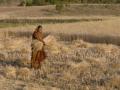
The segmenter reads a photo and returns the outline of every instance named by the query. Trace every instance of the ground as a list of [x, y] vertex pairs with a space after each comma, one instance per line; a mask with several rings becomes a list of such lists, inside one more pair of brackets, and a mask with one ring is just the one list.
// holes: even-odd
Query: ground
[[[90, 13], [93, 11], [91, 9], [85, 8], [84, 11], [79, 12], [74, 11], [77, 8], [84, 8], [82, 7], [77, 7], [76, 4], [72, 10], [77, 14], [76, 16], [72, 14], [69, 17], [68, 14], [72, 11], [62, 14], [55, 13], [49, 14], [53, 11], [56, 12], [53, 6], [31, 7], [16, 7], [18, 8], [12, 7], [11, 8], [5, 7], [0, 7], [0, 19], [12, 18], [10, 19], [17, 18], [23, 18], [30, 17], [27, 19], [40, 18], [50, 18], [54, 19], [59, 18], [60, 20], [64, 18], [65, 19], [69, 19], [73, 18], [78, 19], [84, 18], [89, 20], [82, 21], [69, 23], [43, 23], [43, 30], [46, 35], [52, 35], [54, 38], [50, 46], [46, 46], [47, 59], [43, 63], [42, 61], [42, 66], [40, 70], [35, 70], [30, 68], [31, 50], [31, 35], [37, 24], [31, 24], [14, 26], [10, 24], [9, 26], [5, 25], [0, 28], [0, 85], [0, 89], [3, 90], [119, 90], [120, 88], [120, 46], [119, 48], [120, 42], [120, 24], [119, 26], [120, 21], [119, 12], [114, 12], [119, 9], [119, 5], [115, 8], [110, 11], [107, 6], [107, 11], [101, 7], [97, 7], [96, 12], [100, 12], [95, 15], [95, 7], [94, 9], [94, 13]], [[100, 18], [100, 21], [94, 21], [90, 18]], [[30, 14], [34, 9], [34, 15]], [[90, 12], [85, 13], [86, 10]], [[37, 12], [40, 10], [42, 12]]]

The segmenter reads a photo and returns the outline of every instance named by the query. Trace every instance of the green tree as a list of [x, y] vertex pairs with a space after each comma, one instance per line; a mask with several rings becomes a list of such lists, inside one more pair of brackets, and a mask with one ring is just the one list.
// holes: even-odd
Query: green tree
[[120, 0], [117, 0], [116, 3], [120, 3]]
[[5, 0], [0, 0], [0, 4], [2, 4], [4, 1]]
[[42, 5], [46, 4], [46, 2], [45, 4], [46, 0], [33, 0], [33, 4], [36, 5]]
[[32, 6], [33, 4], [33, 0], [22, 0], [19, 5], [20, 6]]
[[24, 0], [26, 6], [32, 6], [33, 2], [33, 0]]
[[64, 1], [62, 0], [57, 0], [54, 2], [56, 5], [56, 10], [60, 12], [63, 10], [64, 6]]

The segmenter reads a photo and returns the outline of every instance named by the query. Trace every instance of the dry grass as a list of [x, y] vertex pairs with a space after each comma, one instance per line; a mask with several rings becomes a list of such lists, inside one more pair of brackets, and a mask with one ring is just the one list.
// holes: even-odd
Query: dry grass
[[16, 78], [16, 68], [11, 66], [6, 66], [4, 69], [4, 71], [5, 77], [10, 78]]
[[[98, 35], [98, 34], [107, 35], [105, 34], [112, 35], [118, 35], [120, 34], [119, 31], [119, 25], [120, 19], [119, 17], [113, 18], [109, 17], [109, 19], [104, 21], [100, 21], [92, 22], [94, 21], [89, 22], [85, 22], [71, 23], [63, 23], [59, 24], [61, 23], [57, 24], [58, 23], [52, 24], [43, 24], [44, 30], [48, 32], [58, 32], [59, 30], [59, 33], [69, 33], [67, 34], [71, 33], [76, 34], [76, 32], [81, 33], [89, 34], [93, 34]], [[0, 30], [5, 30], [14, 31], [16, 32], [21, 30], [24, 31], [31, 31], [37, 26], [33, 25], [28, 25], [26, 26], [20, 26], [16, 27], [12, 28], [14, 27], [9, 27], [8, 29], [8, 27], [3, 29], [3, 28]], [[89, 19], [88, 17], [85, 19]], [[97, 18], [99, 18], [98, 16]]]
[[[4, 54], [2, 52], [1, 55], [0, 67], [1, 66], [0, 72], [3, 77], [8, 80], [9, 79], [11, 83], [9, 83], [7, 87], [12, 88], [12, 90], [18, 90], [12, 87], [15, 85], [20, 88], [26, 90], [32, 89], [39, 90], [38, 88], [45, 90], [49, 89], [54, 90], [52, 89], [59, 90], [94, 90], [92, 89], [99, 90], [101, 89], [106, 90], [114, 90], [114, 89], [118, 90], [120, 89], [119, 84], [119, 72], [120, 64], [119, 60], [120, 52], [119, 46], [114, 45], [110, 44], [111, 45], [103, 44], [95, 44], [86, 42], [82, 40], [72, 41], [67, 44], [63, 41], [57, 41], [52, 35], [48, 38], [52, 37], [53, 42], [63, 46], [65, 48], [69, 49], [68, 52], [65, 51], [60, 48], [63, 51], [57, 54], [47, 52], [48, 57], [43, 63], [42, 61], [42, 66], [40, 70], [34, 70], [30, 68], [30, 58], [31, 52], [30, 50], [31, 38], [26, 36], [26, 38], [24, 33], [22, 37], [15, 35], [18, 33], [13, 33], [15, 34], [7, 35], [5, 33], [6, 39], [4, 38], [1, 42], [3, 45], [5, 39], [6, 42], [7, 43], [11, 41], [11, 46], [15, 48], [8, 48], [10, 44], [7, 44], [6, 47], [1, 49], [5, 54], [7, 58], [3, 58]], [[16, 82], [20, 82], [23, 84], [20, 86], [17, 84], [12, 84], [13, 79]], [[49, 45], [51, 41], [46, 40]], [[31, 86], [31, 84], [35, 84], [35, 86]], [[18, 44], [14, 44], [18, 42], [20, 43]], [[9, 81], [3, 81], [6, 83]]]
[[[46, 48], [47, 55], [47, 59], [43, 62], [42, 61], [42, 66], [40, 70], [34, 70], [30, 68], [31, 50], [31, 36], [34, 29], [37, 25], [29, 25], [13, 27], [0, 28], [0, 83], [0, 87], [3, 90], [11, 89], [10, 90], [47, 90], [120, 90], [120, 80], [119, 82], [120, 74], [120, 47], [117, 45], [120, 45], [120, 34], [119, 30], [120, 28], [120, 24], [119, 26], [120, 21], [119, 17], [105, 17], [101, 17], [107, 20], [100, 21], [96, 21], [71, 23], [66, 23], [56, 24], [58, 23], [50, 24], [43, 24], [45, 34], [47, 35], [50, 34], [55, 37], [51, 40], [47, 40], [49, 48]], [[4, 18], [8, 18], [14, 14], [17, 15], [21, 12], [26, 12], [27, 9], [31, 17], [30, 11], [31, 13], [30, 7], [25, 7], [25, 11], [21, 10], [24, 8], [19, 7], [20, 12], [18, 12], [18, 8], [15, 9], [15, 11], [12, 11], [14, 7], [11, 7], [8, 13], [8, 8], [4, 7], [4, 12], [0, 16], [0, 17]], [[80, 17], [76, 17], [56, 17], [59, 18], [65, 18], [69, 19], [72, 18], [82, 18]], [[61, 51], [58, 53], [52, 53], [49, 51]], [[40, 8], [43, 10], [45, 8], [44, 6]], [[52, 19], [55, 17], [47, 17]], [[39, 13], [34, 13], [39, 16]], [[33, 7], [35, 9], [39, 7]], [[50, 5], [46, 7], [51, 7]], [[17, 17], [20, 18], [22, 17]], [[94, 18], [96, 17], [91, 17]]]
[[26, 68], [20, 68], [17, 73], [17, 77], [20, 79], [21, 79], [25, 80], [30, 79], [31, 73], [31, 72], [28, 68], [24, 67]]
[[[120, 41], [119, 40], [120, 36], [119, 29], [120, 28], [119, 24], [120, 20], [119, 17], [113, 18], [109, 17], [109, 19], [107, 20], [101, 21], [97, 21], [93, 22], [95, 21], [86, 22], [70, 23], [48, 24], [43, 24], [44, 30], [47, 36], [47, 34], [52, 34], [60, 37], [60, 40], [65, 41], [71, 41], [79, 39], [83, 39], [85, 41], [95, 43], [105, 43], [110, 44], [110, 43], [118, 45], [120, 45]], [[6, 33], [2, 33], [5, 31], [8, 32], [8, 36], [26, 37], [30, 38], [30, 37], [32, 33], [32, 32], [36, 26], [37, 25], [26, 25], [28, 26], [23, 26], [2, 28], [0, 31], [1, 31], [1, 37], [6, 35], [4, 34]]]

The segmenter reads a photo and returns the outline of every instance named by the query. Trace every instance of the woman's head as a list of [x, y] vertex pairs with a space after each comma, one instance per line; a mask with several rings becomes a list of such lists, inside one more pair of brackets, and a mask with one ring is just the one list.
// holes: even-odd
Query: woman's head
[[38, 25], [36, 29], [36, 31], [41, 32], [42, 32], [42, 25]]

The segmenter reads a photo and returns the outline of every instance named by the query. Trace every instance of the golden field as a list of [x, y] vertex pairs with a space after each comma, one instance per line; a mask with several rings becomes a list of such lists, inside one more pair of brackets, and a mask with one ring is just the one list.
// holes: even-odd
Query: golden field
[[[14, 26], [6, 24], [4, 27], [0, 28], [0, 68], [0, 90], [119, 90], [120, 88], [120, 45], [120, 16], [105, 15], [107, 16], [87, 16], [87, 13], [86, 16], [67, 16], [61, 15], [57, 16], [57, 15], [49, 17], [49, 16], [44, 17], [45, 18], [49, 18], [53, 19], [57, 18], [62, 19], [79, 19], [84, 18], [90, 21], [81, 21], [69, 23], [42, 23], [45, 35], [45, 36], [50, 35], [54, 37], [54, 39], [50, 45], [49, 50], [46, 45], [47, 58], [43, 63], [42, 61], [42, 66], [40, 70], [35, 70], [30, 68], [31, 51], [31, 43], [32, 39], [31, 36], [36, 26], [41, 23], [20, 25]], [[8, 11], [10, 12], [4, 10], [4, 13], [0, 15], [2, 19], [10, 18], [13, 11]], [[101, 21], [93, 21], [89, 18], [101, 18]], [[26, 18], [24, 17], [18, 17], [14, 16], [14, 18]], [[21, 13], [22, 9], [20, 11], [16, 11], [16, 13]], [[43, 18], [44, 13], [43, 14], [39, 18]], [[33, 16], [32, 18], [38, 18], [37, 16]], [[45, 9], [43, 6], [41, 9]]]

